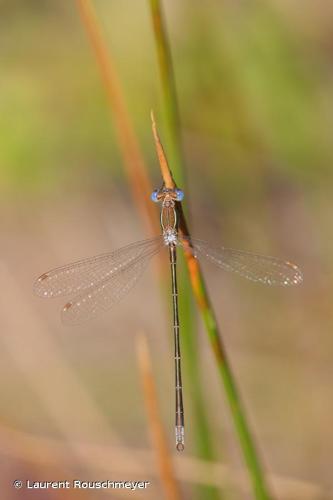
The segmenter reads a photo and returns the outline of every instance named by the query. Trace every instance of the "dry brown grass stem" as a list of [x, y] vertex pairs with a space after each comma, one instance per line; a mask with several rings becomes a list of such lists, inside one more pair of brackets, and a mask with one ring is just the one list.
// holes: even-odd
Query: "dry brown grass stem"
[[[156, 151], [158, 156], [161, 173], [165, 187], [172, 189], [177, 187], [173, 177], [171, 169], [170, 169], [166, 155], [164, 151], [162, 143], [160, 139], [153, 111], [151, 111], [152, 130], [155, 142]], [[193, 289], [196, 294], [199, 303], [203, 301], [201, 293], [196, 293], [199, 287], [198, 285], [199, 265], [198, 260], [194, 257], [193, 253], [190, 249], [190, 243], [188, 240], [184, 240], [184, 249]], [[179, 230], [183, 236], [189, 236], [189, 232], [182, 208], [181, 204], [177, 204], [177, 208], [180, 216], [180, 223]]]
[[161, 417], [158, 406], [157, 393], [152, 369], [151, 360], [147, 338], [142, 332], [137, 337], [137, 354], [140, 374], [141, 374], [145, 405], [148, 419], [148, 424], [152, 442], [157, 461], [159, 473], [163, 486], [166, 500], [180, 500], [181, 496], [180, 490], [176, 479], [173, 467], [172, 460], [168, 447]]
[[[100, 440], [119, 445], [121, 442], [119, 436], [113, 432], [109, 421], [100, 409], [86, 387], [67, 361], [55, 337], [35, 313], [14, 276], [0, 260], [0, 279], [7, 292], [0, 296], [0, 313], [5, 327], [2, 332], [2, 347], [13, 361], [16, 371], [21, 374], [28, 389], [38, 401], [54, 427], [67, 442], [69, 459], [75, 460], [88, 470], [92, 467], [95, 458], [90, 454], [86, 454], [84, 449], [76, 446], [83, 436], [91, 439]], [[19, 304], [20, 314], [17, 313], [17, 304]], [[128, 461], [133, 461], [129, 454]], [[80, 415], [76, 412], [80, 408]]]
[[[254, 497], [260, 500], [269, 500], [272, 498], [267, 481], [246, 416], [236, 383], [217, 322], [215, 313], [212, 306], [198, 260], [195, 257], [194, 253], [191, 248], [191, 241], [189, 233], [181, 203], [177, 203], [177, 208], [179, 216], [179, 229], [181, 234], [186, 237], [183, 246], [193, 292], [197, 302], [215, 358], [215, 360], [222, 384], [226, 393], [231, 413], [238, 439], [244, 455], [244, 460], [249, 472], [249, 476], [252, 480]], [[175, 187], [171, 172], [158, 135], [156, 124], [153, 124], [154, 133], [156, 145], [161, 156], [160, 168], [164, 183], [168, 183], [173, 182], [173, 187]]]
[[173, 178], [172, 173], [168, 165], [167, 159], [161, 142], [158, 133], [154, 115], [153, 111], [151, 111], [152, 130], [155, 142], [156, 149], [159, 161], [161, 171], [163, 180], [165, 187], [171, 189], [175, 188], [175, 182]]
[[107, 47], [102, 34], [93, 5], [90, 0], [77, 0], [77, 6], [81, 16], [82, 21], [92, 46], [95, 57], [101, 73], [102, 78], [107, 94], [109, 103], [114, 119], [116, 131], [127, 174], [134, 199], [149, 230], [153, 234], [157, 234], [159, 227], [155, 210], [153, 210], [150, 200], [150, 195], [152, 191], [152, 187], [147, 174], [147, 170], [125, 103], [117, 72], [110, 51]]
[[[72, 468], [73, 464], [72, 456], [69, 452], [69, 444], [64, 440], [38, 435], [28, 432], [15, 429], [1, 422], [0, 427], [0, 440], [2, 444], [1, 451], [2, 455], [38, 466], [55, 467], [61, 464], [66, 468]], [[90, 471], [102, 476], [108, 474], [113, 477], [151, 477], [154, 472], [154, 454], [148, 450], [128, 448], [123, 446], [115, 446], [94, 444], [76, 440], [75, 446], [83, 455], [92, 457]], [[248, 489], [245, 472], [233, 471], [225, 465], [220, 463], [209, 462], [185, 455], [181, 456], [175, 452], [175, 461], [178, 480], [205, 485], [214, 485], [218, 487], [225, 487], [226, 481], [230, 479], [238, 485], [244, 495], [248, 495]], [[271, 475], [271, 479], [280, 497], [286, 500], [314, 500], [332, 498], [332, 492], [312, 482], [281, 476]], [[135, 494], [140, 494], [138, 489]], [[148, 489], [145, 494], [150, 494]]]

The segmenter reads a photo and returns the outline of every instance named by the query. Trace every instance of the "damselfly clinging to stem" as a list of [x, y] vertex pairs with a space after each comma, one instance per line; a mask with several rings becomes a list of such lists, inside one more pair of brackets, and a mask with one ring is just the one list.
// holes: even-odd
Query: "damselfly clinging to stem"
[[108, 309], [128, 292], [139, 278], [150, 259], [164, 247], [168, 249], [171, 270], [173, 314], [173, 326], [175, 350], [176, 436], [176, 446], [179, 451], [184, 450], [184, 416], [181, 369], [180, 334], [176, 261], [178, 246], [186, 246], [187, 251], [191, 251], [195, 257], [202, 255], [225, 270], [234, 272], [251, 280], [270, 285], [290, 286], [302, 283], [302, 273], [296, 265], [279, 259], [221, 247], [212, 246], [203, 241], [181, 235], [178, 230], [179, 220], [177, 206], [185, 196], [179, 188], [170, 189], [163, 185], [161, 189], [153, 191], [152, 201], [161, 203], [161, 212], [160, 216], [162, 235], [146, 240], [134, 243], [112, 252], [89, 258], [49, 271], [38, 278], [34, 287], [36, 294], [42, 297], [55, 298], [68, 295], [73, 297], [62, 309], [62, 319], [65, 324], [72, 325], [85, 321]]

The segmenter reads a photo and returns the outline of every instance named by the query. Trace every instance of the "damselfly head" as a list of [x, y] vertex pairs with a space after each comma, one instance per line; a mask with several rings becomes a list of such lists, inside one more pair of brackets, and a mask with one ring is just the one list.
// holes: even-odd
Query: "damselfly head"
[[175, 189], [176, 196], [176, 200], [178, 201], [182, 201], [184, 198], [184, 192], [180, 189], [176, 188], [178, 189]]
[[159, 190], [154, 190], [151, 195], [151, 200], [156, 203], [160, 201], [158, 196], [159, 192]]
[[163, 187], [162, 188], [154, 190], [151, 195], [151, 197], [152, 201], [157, 202], [155, 203], [162, 201], [164, 204], [164, 202], [173, 201], [182, 201], [184, 197], [184, 194], [182, 190], [177, 188], [172, 189]]

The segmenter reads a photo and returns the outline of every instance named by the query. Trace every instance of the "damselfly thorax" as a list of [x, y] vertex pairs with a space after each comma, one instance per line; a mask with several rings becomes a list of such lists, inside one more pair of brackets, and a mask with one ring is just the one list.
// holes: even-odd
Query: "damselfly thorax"
[[166, 245], [174, 245], [178, 244], [178, 224], [176, 208], [176, 201], [181, 201], [184, 195], [182, 191], [178, 189], [168, 189], [163, 186], [160, 190], [156, 190], [152, 193], [151, 197], [154, 202], [162, 202], [160, 220], [164, 241]]

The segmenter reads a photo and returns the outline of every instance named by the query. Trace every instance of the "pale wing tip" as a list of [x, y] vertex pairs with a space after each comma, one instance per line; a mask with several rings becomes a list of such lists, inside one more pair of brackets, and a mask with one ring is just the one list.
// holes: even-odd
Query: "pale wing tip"
[[303, 273], [298, 269], [297, 268], [297, 272], [294, 279], [294, 284], [297, 285], [302, 284], [304, 279], [303, 277]]
[[[285, 272], [279, 273], [280, 275], [276, 277], [276, 276], [267, 275], [262, 278], [255, 280], [252, 278], [248, 278], [254, 281], [259, 281], [267, 285], [287, 287], [291, 287], [300, 285], [303, 281], [303, 273], [296, 265], [289, 262], [285, 262]], [[292, 268], [292, 274], [290, 271]], [[288, 271], [286, 268], [287, 265]]]
[[302, 283], [303, 281], [303, 274], [301, 270], [296, 264], [290, 263], [289, 264], [293, 269], [295, 271], [294, 278], [294, 284], [296, 284], [297, 285]]
[[287, 277], [283, 284], [287, 286], [295, 286], [299, 285], [303, 283], [303, 275], [302, 271], [298, 268], [298, 266], [290, 262], [287, 262], [288, 266], [293, 269], [294, 272], [292, 276], [293, 277]]

